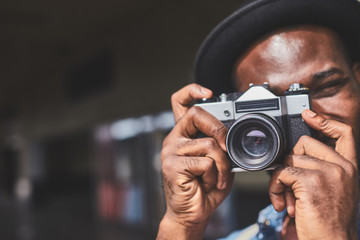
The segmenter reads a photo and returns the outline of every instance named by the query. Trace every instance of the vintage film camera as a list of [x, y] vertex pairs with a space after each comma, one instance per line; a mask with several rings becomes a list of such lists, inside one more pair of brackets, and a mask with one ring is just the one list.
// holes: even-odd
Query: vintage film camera
[[251, 85], [248, 91], [242, 93], [238, 92], [227, 94], [222, 94], [217, 98], [204, 99], [200, 101], [196, 105], [204, 109], [213, 115], [222, 122], [229, 130], [227, 134], [226, 141], [227, 151], [233, 165], [233, 171], [250, 171], [269, 170], [273, 169], [281, 163], [282, 156], [289, 153], [302, 135], [311, 135], [311, 128], [305, 124], [301, 116], [302, 110], [311, 108], [311, 103], [308, 93], [308, 89], [304, 88], [302, 84], [291, 84], [289, 88], [284, 94], [284, 96], [277, 96], [268, 90], [268, 84], [264, 82], [264, 85]]

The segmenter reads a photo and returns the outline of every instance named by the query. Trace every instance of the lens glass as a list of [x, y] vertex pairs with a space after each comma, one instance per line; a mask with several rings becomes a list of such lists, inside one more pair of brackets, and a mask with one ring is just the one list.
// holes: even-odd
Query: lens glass
[[268, 137], [263, 131], [259, 130], [251, 130], [242, 136], [241, 142], [241, 146], [250, 157], [254, 157], [256, 158], [264, 156], [269, 150], [270, 146], [270, 141]]
[[282, 137], [283, 134], [276, 121], [267, 115], [256, 113], [250, 113], [252, 114], [247, 114], [238, 118], [229, 129], [226, 140], [227, 149], [230, 157], [234, 164], [245, 170], [254, 171], [261, 170], [266, 168], [276, 161], [282, 152], [285, 143]]

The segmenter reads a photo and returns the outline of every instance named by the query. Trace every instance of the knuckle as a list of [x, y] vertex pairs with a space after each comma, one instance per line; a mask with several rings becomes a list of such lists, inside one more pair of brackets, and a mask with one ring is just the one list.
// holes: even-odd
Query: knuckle
[[343, 178], [345, 174], [345, 170], [341, 167], [338, 165], [334, 165], [331, 169], [331, 171], [329, 171], [330, 176], [337, 182], [340, 182]]
[[353, 129], [350, 125], [344, 124], [341, 130], [344, 134], [349, 135], [353, 135]]
[[174, 144], [172, 143], [177, 142], [169, 135], [165, 137], [163, 141], [160, 155], [161, 159], [161, 161], [163, 161], [171, 155], [174, 155], [176, 148], [174, 148]]
[[179, 92], [176, 92], [172, 94], [171, 97], [171, 103], [173, 104], [178, 102], [178, 100]]
[[321, 172], [317, 172], [315, 173], [310, 175], [308, 178], [311, 184], [311, 185], [316, 186], [320, 186], [323, 181], [323, 177], [324, 178]]
[[181, 137], [177, 136], [179, 135], [175, 133], [175, 129], [171, 129], [173, 130], [163, 139], [162, 145], [162, 149], [165, 148], [167, 148], [175, 144], [173, 143], [179, 141], [178, 139]]
[[163, 162], [171, 155], [173, 155], [172, 153], [172, 149], [171, 151], [170, 147], [163, 147], [160, 153], [160, 158], [162, 163]]
[[276, 168], [272, 171], [271, 178], [270, 186], [275, 180], [275, 182], [277, 181], [279, 176], [281, 172], [286, 170], [289, 167], [284, 166], [280, 166]]
[[172, 159], [166, 158], [164, 159], [163, 160], [161, 166], [161, 167], [163, 174], [168, 174], [172, 172], [172, 170], [174, 167], [173, 161], [170, 160]]
[[359, 176], [358, 170], [356, 168], [353, 164], [349, 164], [348, 170], [347, 170], [350, 177], [355, 178], [357, 179]]
[[202, 108], [198, 106], [194, 106], [190, 108], [188, 112], [188, 116], [189, 115], [192, 117], [196, 116], [201, 113], [202, 109]]
[[164, 139], [162, 143], [162, 148], [165, 148], [168, 144], [169, 146], [170, 141], [169, 138], [170, 140], [170, 135], [167, 135]]
[[215, 140], [216, 139], [211, 138], [207, 138], [205, 141], [205, 146], [211, 149], [215, 148], [217, 145], [217, 144]]
[[167, 155], [168, 155], [166, 149], [167, 148], [162, 148], [160, 155], [160, 158], [162, 162], [163, 162]]
[[309, 142], [308, 141], [312, 138], [306, 135], [304, 135], [300, 137], [298, 141], [298, 142], [303, 143]]
[[272, 171], [271, 176], [271, 177], [275, 177], [275, 176], [279, 175], [280, 172], [284, 170], [282, 169], [285, 169], [285, 166], [280, 166], [276, 168]]
[[207, 158], [206, 157], [207, 161], [205, 160], [201, 163], [203, 164], [205, 169], [211, 169], [212, 168], [214, 164], [213, 160]]
[[201, 117], [200, 116], [204, 110], [201, 107], [197, 106], [193, 106], [185, 113], [184, 118], [187, 119], [185, 120], [189, 122], [193, 121], [197, 121], [195, 120]]
[[220, 125], [214, 125], [212, 128], [211, 132], [212, 132], [214, 136], [221, 136], [226, 134], [227, 132], [227, 128], [222, 124]]

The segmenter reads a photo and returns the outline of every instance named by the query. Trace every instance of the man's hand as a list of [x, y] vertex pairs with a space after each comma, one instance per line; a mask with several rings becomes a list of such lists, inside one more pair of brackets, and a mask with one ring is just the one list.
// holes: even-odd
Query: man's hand
[[281, 211], [286, 207], [290, 216], [295, 217], [296, 228], [299, 239], [357, 239], [357, 228], [358, 206], [359, 191], [358, 186], [358, 172], [356, 150], [356, 144], [352, 129], [348, 125], [332, 120], [327, 120], [309, 110], [305, 110], [302, 115], [306, 123], [311, 127], [329, 137], [336, 140], [334, 149], [308, 136], [302, 136], [294, 148], [292, 153], [286, 158], [284, 166], [275, 170], [270, 181], [269, 194], [274, 207], [277, 211]]
[[[209, 218], [216, 208], [224, 199], [230, 191], [233, 177], [231, 173], [231, 165], [226, 153], [225, 139], [227, 131], [226, 127], [218, 120], [200, 107], [190, 107], [191, 102], [197, 99], [212, 97], [211, 91], [196, 84], [191, 84], [176, 92], [172, 97], [172, 103], [176, 124], [173, 129], [163, 142], [163, 147], [161, 155], [164, 188], [167, 204], [167, 211], [159, 227], [158, 239], [201, 239]], [[201, 132], [207, 136], [206, 138], [196, 138], [196, 134]]]

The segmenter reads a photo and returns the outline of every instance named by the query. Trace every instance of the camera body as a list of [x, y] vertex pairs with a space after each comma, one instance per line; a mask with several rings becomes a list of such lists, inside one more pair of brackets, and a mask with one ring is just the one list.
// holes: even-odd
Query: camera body
[[304, 88], [302, 84], [291, 84], [288, 90], [281, 96], [277, 96], [270, 91], [266, 82], [264, 85], [251, 85], [247, 91], [242, 93], [238, 92], [226, 94], [222, 94], [217, 98], [204, 99], [195, 105], [204, 109], [213, 115], [223, 123], [229, 130], [226, 137], [226, 145], [228, 154], [232, 162], [233, 171], [251, 171], [270, 170], [281, 164], [282, 157], [290, 152], [302, 135], [307, 135], [311, 136], [311, 130], [309, 126], [305, 124], [301, 116], [302, 111], [311, 108], [311, 103], [307, 88]]

